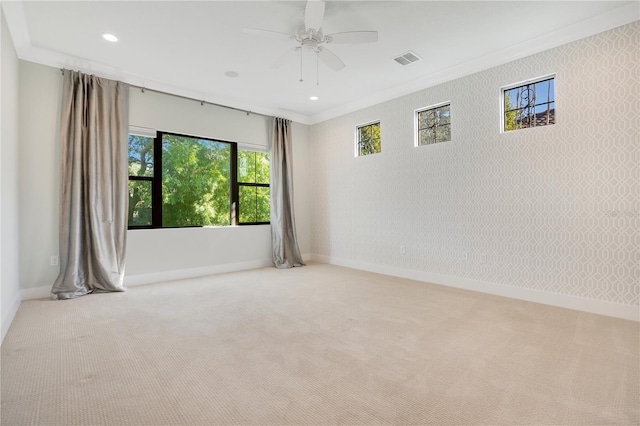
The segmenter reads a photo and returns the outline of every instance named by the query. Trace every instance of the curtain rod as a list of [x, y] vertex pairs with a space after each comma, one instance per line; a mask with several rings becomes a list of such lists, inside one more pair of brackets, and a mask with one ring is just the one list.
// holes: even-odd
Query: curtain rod
[[[147, 87], [127, 83], [131, 87], [133, 87], [141, 90], [142, 94], [146, 91], [150, 91], [161, 94], [183, 99], [193, 101], [199, 102], [203, 106], [206, 104], [224, 108], [242, 112], [246, 113], [247, 116], [251, 115], [255, 115], [269, 118], [273, 118], [273, 116], [242, 109], [230, 106], [207, 101], [185, 96], [159, 90], [146, 88]], [[61, 68], [62, 75], [64, 75], [65, 69]]]

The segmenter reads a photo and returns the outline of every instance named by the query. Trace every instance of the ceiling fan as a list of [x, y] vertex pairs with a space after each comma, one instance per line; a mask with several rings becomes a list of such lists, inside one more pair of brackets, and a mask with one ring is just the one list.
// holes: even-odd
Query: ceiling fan
[[262, 29], [244, 28], [244, 33], [274, 38], [295, 40], [299, 45], [292, 48], [280, 57], [273, 63], [273, 67], [277, 68], [284, 64], [293, 54], [300, 52], [301, 70], [300, 82], [302, 80], [302, 56], [304, 52], [316, 53], [318, 59], [336, 72], [346, 67], [342, 60], [324, 45], [331, 43], [340, 44], [352, 44], [374, 42], [378, 40], [378, 31], [355, 31], [341, 32], [325, 35], [322, 31], [322, 25], [325, 13], [325, 2], [321, 0], [309, 0], [306, 5], [304, 13], [304, 27], [295, 34], [290, 34]]

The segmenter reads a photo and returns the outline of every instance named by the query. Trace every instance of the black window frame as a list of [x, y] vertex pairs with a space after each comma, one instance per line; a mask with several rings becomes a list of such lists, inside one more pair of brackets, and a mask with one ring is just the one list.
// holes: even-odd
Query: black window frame
[[[270, 184], [261, 184], [238, 182], [238, 171], [237, 167], [238, 155], [238, 143], [219, 139], [198, 136], [158, 130], [153, 142], [153, 176], [128, 176], [128, 181], [151, 181], [151, 225], [128, 225], [128, 230], [145, 229], [165, 229], [198, 228], [205, 227], [209, 225], [171, 226], [163, 226], [162, 219], [162, 182], [163, 178], [162, 173], [163, 168], [162, 157], [162, 144], [164, 135], [171, 135], [181, 137], [205, 140], [220, 143], [224, 143], [230, 145], [230, 176], [229, 225], [219, 225], [223, 227], [228, 226], [261, 225], [270, 224], [270, 222], [240, 222], [239, 210], [241, 207], [239, 201], [239, 188], [241, 185], [270, 187]], [[139, 135], [142, 136], [151, 138], [151, 136]], [[128, 134], [136, 134], [134, 131]]]
[[[236, 213], [237, 219], [237, 225], [241, 226], [248, 225], [259, 225], [270, 224], [270, 221], [262, 222], [261, 221], [255, 222], [240, 222], [241, 210], [242, 206], [239, 202], [239, 197], [240, 187], [263, 187], [270, 188], [270, 183], [264, 184], [265, 183], [245, 182], [240, 182], [237, 177], [237, 152], [236, 154], [236, 165], [235, 169], [236, 173], [236, 177], [235, 181], [237, 185], [236, 191], [237, 209]], [[257, 152], [263, 152], [261, 151], [255, 151], [244, 149], [244, 151]], [[269, 162], [271, 159], [269, 156]]]

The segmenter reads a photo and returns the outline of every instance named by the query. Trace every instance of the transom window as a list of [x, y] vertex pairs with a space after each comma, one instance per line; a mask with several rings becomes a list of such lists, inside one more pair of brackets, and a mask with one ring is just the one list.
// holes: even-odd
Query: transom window
[[380, 121], [357, 126], [356, 133], [356, 152], [357, 156], [361, 156], [379, 153], [381, 152]]
[[507, 87], [502, 90], [503, 104], [503, 132], [533, 127], [555, 124], [555, 96], [554, 77], [546, 77], [539, 79], [533, 80], [524, 84], [513, 87]]
[[129, 228], [193, 227], [198, 226], [227, 226], [231, 225], [269, 223], [270, 207], [269, 179], [270, 171], [269, 154], [239, 149], [236, 143], [158, 131], [156, 137], [129, 134]]
[[416, 121], [417, 125], [416, 146], [428, 145], [440, 142], [451, 141], [451, 118], [450, 103], [446, 103], [416, 111]]

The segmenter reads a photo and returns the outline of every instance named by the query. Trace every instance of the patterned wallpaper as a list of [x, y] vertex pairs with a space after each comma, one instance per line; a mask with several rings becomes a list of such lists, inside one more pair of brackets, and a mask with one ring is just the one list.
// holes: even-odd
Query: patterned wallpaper
[[[312, 126], [311, 130], [312, 186], [312, 254], [334, 258], [485, 281], [505, 285], [636, 306], [640, 303], [640, 21], [635, 23], [427, 89]], [[556, 125], [500, 133], [500, 87], [549, 74], [556, 74]], [[451, 101], [452, 141], [414, 148], [414, 109], [447, 101]], [[381, 120], [382, 153], [354, 158], [354, 130], [357, 123]]]

